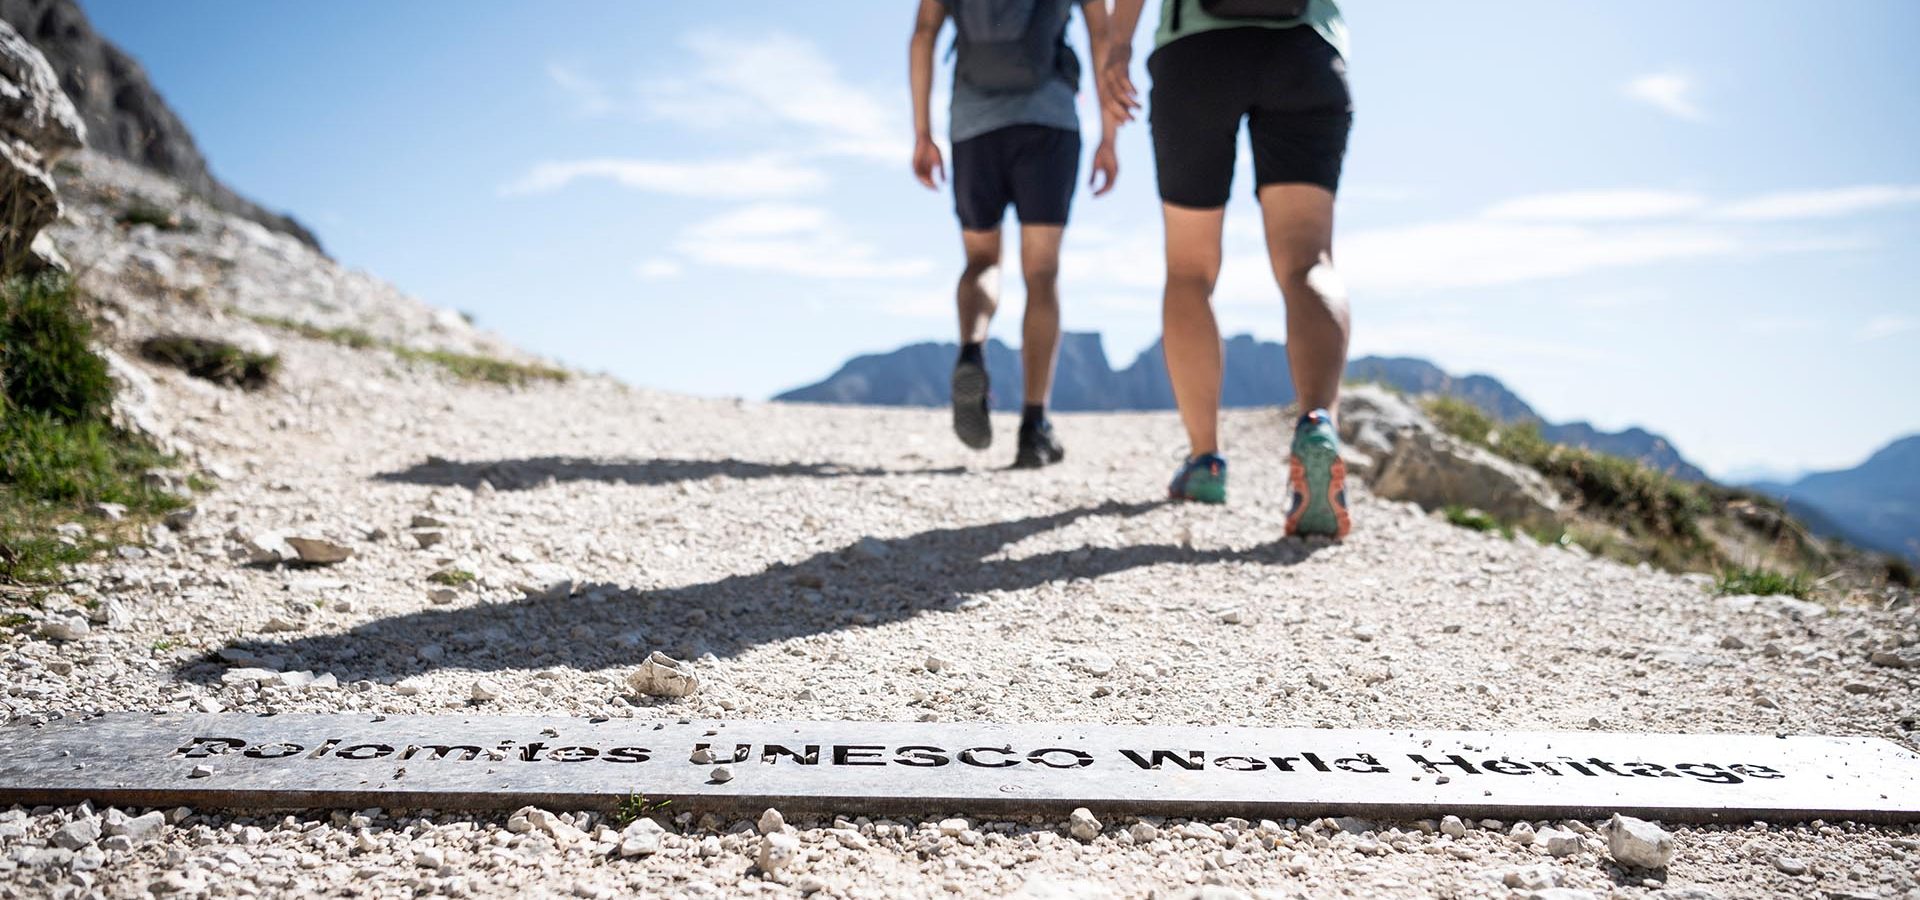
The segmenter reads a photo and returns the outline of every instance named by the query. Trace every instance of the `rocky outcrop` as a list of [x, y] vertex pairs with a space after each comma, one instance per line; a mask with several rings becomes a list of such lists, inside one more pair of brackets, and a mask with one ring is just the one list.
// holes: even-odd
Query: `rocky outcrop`
[[61, 156], [81, 146], [86, 132], [74, 107], [60, 89], [55, 73], [43, 55], [5, 22], [0, 22], [0, 274], [51, 265], [57, 256], [38, 256], [36, 238], [59, 215], [60, 207], [48, 167]]
[[75, 0], [0, 0], [0, 16], [45, 55], [59, 84], [85, 121], [87, 146], [106, 155], [130, 161], [174, 179], [217, 208], [293, 236], [318, 250], [318, 241], [310, 231], [290, 217], [264, 209], [215, 179], [188, 129], [151, 84], [140, 64], [96, 32]]
[[1457, 506], [1481, 510], [1503, 522], [1537, 528], [1550, 528], [1561, 519], [1561, 500], [1541, 474], [1442, 433], [1421, 411], [1399, 395], [1373, 385], [1349, 387], [1343, 398], [1340, 428], [1343, 442], [1371, 457], [1367, 481], [1374, 494], [1390, 499], [1411, 501], [1429, 510]]

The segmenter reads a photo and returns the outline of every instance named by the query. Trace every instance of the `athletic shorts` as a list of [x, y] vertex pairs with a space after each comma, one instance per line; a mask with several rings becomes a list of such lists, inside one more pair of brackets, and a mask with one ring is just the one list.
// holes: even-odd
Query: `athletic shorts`
[[991, 230], [1000, 227], [1006, 207], [1013, 204], [1020, 222], [1025, 225], [1066, 225], [1078, 178], [1081, 144], [1079, 133], [1049, 126], [1021, 124], [1004, 127], [952, 144], [952, 175], [956, 212], [963, 230]]
[[1307, 26], [1280, 29], [1248, 27], [1206, 31], [1173, 40], [1155, 51], [1147, 62], [1151, 77], [1150, 122], [1161, 198], [1170, 205], [1206, 209], [1223, 207], [1229, 199], [1241, 119], [1247, 119], [1257, 187], [1279, 183], [1306, 183], [1337, 190], [1352, 118], [1352, 105], [1342, 58], [1326, 40]]

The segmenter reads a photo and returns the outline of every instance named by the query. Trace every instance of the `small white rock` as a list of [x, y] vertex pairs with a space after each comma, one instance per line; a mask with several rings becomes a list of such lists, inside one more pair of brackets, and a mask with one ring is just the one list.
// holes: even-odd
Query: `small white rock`
[[763, 872], [776, 873], [790, 866], [799, 855], [800, 845], [796, 836], [782, 832], [777, 832], [762, 836], [754, 862]]
[[759, 817], [756, 824], [757, 830], [763, 835], [769, 834], [781, 831], [787, 826], [784, 817], [777, 808], [768, 808]]
[[1651, 822], [1615, 814], [1610, 821], [1607, 828], [1609, 853], [1615, 861], [1623, 865], [1652, 870], [1664, 869], [1671, 861], [1675, 851], [1672, 835]]
[[503, 692], [503, 688], [497, 682], [484, 678], [476, 680], [471, 687], [470, 696], [474, 701], [489, 702], [499, 699]]
[[1069, 817], [1069, 833], [1073, 837], [1084, 842], [1090, 842], [1099, 836], [1103, 827], [1101, 822], [1085, 807], [1073, 809]]

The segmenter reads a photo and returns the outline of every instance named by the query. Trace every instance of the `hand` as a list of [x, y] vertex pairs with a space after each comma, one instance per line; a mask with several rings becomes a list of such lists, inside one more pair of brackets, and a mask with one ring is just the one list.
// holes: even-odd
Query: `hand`
[[1103, 141], [1096, 150], [1092, 162], [1093, 173], [1089, 182], [1095, 196], [1100, 198], [1112, 190], [1117, 179], [1119, 168], [1116, 150], [1110, 141]]
[[946, 179], [943, 157], [936, 143], [927, 135], [920, 135], [916, 139], [912, 160], [913, 171], [918, 180], [930, 190], [937, 190]]
[[1136, 111], [1142, 108], [1130, 75], [1131, 47], [1117, 45], [1110, 48], [1106, 57], [1106, 62], [1100, 75], [1107, 112], [1118, 124], [1134, 121]]

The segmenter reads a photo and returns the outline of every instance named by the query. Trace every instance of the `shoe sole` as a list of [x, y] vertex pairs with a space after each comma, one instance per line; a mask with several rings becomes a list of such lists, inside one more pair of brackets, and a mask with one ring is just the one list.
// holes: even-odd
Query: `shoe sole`
[[992, 442], [992, 427], [986, 404], [989, 392], [989, 380], [984, 367], [970, 364], [956, 366], [952, 376], [951, 389], [954, 431], [963, 444], [975, 450], [989, 449]]
[[1223, 479], [1197, 485], [1190, 485], [1183, 491], [1170, 487], [1168, 494], [1170, 500], [1193, 502], [1218, 505], [1226, 503], [1226, 487]]
[[1286, 523], [1285, 533], [1289, 535], [1324, 535], [1340, 541], [1349, 533], [1351, 524], [1344, 494], [1345, 466], [1335, 447], [1318, 444], [1309, 444], [1290, 456], [1290, 483], [1295, 494], [1294, 508]]
[[1035, 469], [1059, 463], [1064, 460], [1065, 454], [1063, 449], [1056, 450], [1046, 453], [1030, 453], [1023, 449], [1016, 457], [1012, 467], [1016, 469]]

